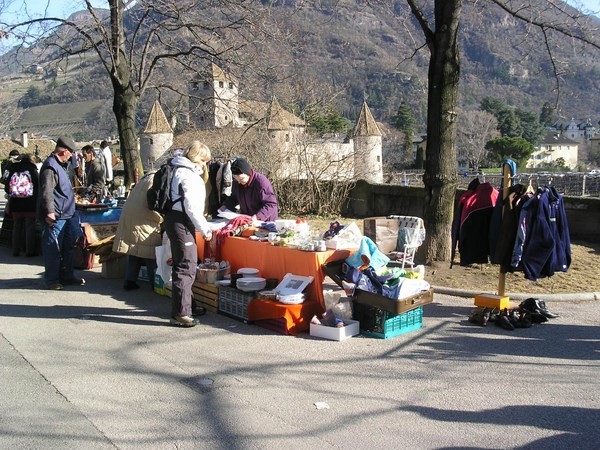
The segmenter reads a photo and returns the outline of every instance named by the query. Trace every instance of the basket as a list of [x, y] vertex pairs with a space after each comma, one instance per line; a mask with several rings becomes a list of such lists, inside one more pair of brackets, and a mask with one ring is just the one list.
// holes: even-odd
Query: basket
[[423, 325], [423, 307], [421, 306], [401, 314], [392, 314], [386, 311], [359, 303], [353, 303], [353, 319], [360, 321], [361, 334], [382, 339], [386, 339], [420, 329]]
[[248, 320], [247, 306], [252, 300], [256, 298], [256, 293], [247, 293], [231, 287], [223, 286], [218, 287], [218, 312], [243, 321], [247, 322]]
[[222, 280], [226, 274], [230, 273], [230, 266], [228, 265], [227, 267], [220, 269], [210, 269], [198, 268], [196, 275], [196, 280], [201, 283], [210, 284], [215, 284], [217, 280]]

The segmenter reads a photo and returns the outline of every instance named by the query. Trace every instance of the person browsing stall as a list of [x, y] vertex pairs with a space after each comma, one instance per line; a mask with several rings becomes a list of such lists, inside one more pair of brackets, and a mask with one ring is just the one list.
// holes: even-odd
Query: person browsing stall
[[83, 156], [85, 160], [85, 174], [86, 176], [85, 180], [88, 192], [97, 197], [102, 198], [105, 193], [105, 170], [101, 161], [96, 157], [94, 148], [90, 145], [86, 145], [82, 149]]
[[195, 279], [198, 259], [195, 233], [196, 229], [202, 234], [205, 240], [212, 240], [212, 232], [204, 214], [206, 193], [205, 180], [208, 162], [211, 158], [210, 148], [198, 141], [194, 141], [185, 151], [183, 155], [174, 157], [170, 163], [177, 168], [173, 174], [170, 190], [170, 197], [173, 204], [172, 209], [165, 214], [164, 221], [165, 227], [170, 243], [172, 255], [172, 311], [170, 323], [177, 326], [192, 327], [199, 323], [198, 317], [192, 317], [192, 285]]
[[37, 217], [42, 223], [42, 250], [45, 270], [44, 275], [47, 290], [63, 290], [65, 285], [85, 285], [85, 279], [74, 278], [73, 253], [73, 248], [77, 239], [81, 234], [79, 219], [75, 206], [74, 190], [68, 175], [68, 165], [72, 155], [77, 149], [73, 141], [66, 137], [62, 137], [57, 140], [54, 152], [44, 162], [40, 171], [39, 180], [40, 192], [38, 197], [37, 212]]
[[247, 160], [239, 158], [231, 163], [231, 171], [233, 178], [232, 195], [226, 199], [223, 205], [219, 210], [222, 211], [228, 209], [232, 211], [239, 205], [241, 214], [251, 216], [253, 220], [264, 221], [275, 221], [278, 216], [278, 207], [276, 195], [270, 181], [262, 174], [253, 170]]
[[135, 186], [129, 194], [122, 210], [112, 248], [114, 252], [127, 254], [127, 266], [123, 288], [128, 291], [140, 288], [137, 282], [141, 266], [145, 263], [151, 287], [153, 287], [156, 268], [156, 248], [162, 244], [161, 229], [162, 217], [159, 213], [148, 208], [147, 193], [153, 182], [155, 170], [145, 175]]

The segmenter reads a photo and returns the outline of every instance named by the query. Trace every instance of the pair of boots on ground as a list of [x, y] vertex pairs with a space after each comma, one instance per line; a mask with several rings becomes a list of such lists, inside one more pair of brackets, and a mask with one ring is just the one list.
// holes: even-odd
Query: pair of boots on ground
[[559, 315], [549, 310], [543, 300], [534, 298], [529, 298], [519, 304], [519, 308], [510, 309], [506, 308], [501, 311], [496, 308], [492, 309], [488, 308], [479, 308], [472, 311], [468, 320], [481, 326], [486, 326], [489, 321], [493, 322], [497, 325], [507, 330], [513, 330], [516, 328], [528, 328], [534, 323], [542, 323], [548, 321], [549, 318], [555, 318]]

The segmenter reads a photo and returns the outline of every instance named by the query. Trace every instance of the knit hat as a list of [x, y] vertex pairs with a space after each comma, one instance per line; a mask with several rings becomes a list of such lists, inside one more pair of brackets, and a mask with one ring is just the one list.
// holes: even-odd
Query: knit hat
[[20, 156], [20, 154], [18, 150], [14, 149], [12, 150], [11, 150], [9, 154], [9, 158], [15, 158]]
[[238, 175], [243, 174], [250, 175], [252, 171], [250, 164], [244, 159], [242, 158], [238, 158], [232, 162], [231, 167], [231, 171], [233, 175]]
[[78, 150], [73, 140], [67, 137], [59, 137], [56, 144], [56, 147], [64, 148], [68, 149], [71, 153], [74, 153], [78, 151]]

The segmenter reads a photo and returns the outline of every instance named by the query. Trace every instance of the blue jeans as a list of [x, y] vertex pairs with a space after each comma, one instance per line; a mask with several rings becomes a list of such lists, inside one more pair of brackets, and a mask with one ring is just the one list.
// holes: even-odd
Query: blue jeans
[[69, 219], [59, 219], [51, 226], [44, 222], [42, 228], [42, 250], [45, 270], [44, 277], [47, 285], [68, 281], [74, 279], [73, 254], [73, 248], [77, 238], [81, 236], [81, 230], [79, 222], [79, 218], [77, 215]]

